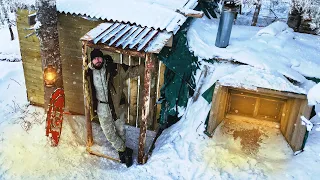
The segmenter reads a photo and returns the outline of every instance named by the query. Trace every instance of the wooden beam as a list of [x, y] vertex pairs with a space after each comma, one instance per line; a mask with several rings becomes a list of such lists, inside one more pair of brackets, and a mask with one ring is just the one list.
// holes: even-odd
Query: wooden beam
[[104, 44], [94, 44], [90, 42], [86, 42], [88, 43], [87, 46], [92, 48], [104, 50], [114, 52], [121, 54], [125, 54], [127, 55], [134, 56], [138, 57], [145, 58], [146, 54], [147, 53], [141, 52], [140, 52], [132, 50], [126, 50], [119, 48], [111, 47]]
[[153, 55], [154, 54], [147, 53], [146, 56], [145, 64], [144, 81], [143, 96], [142, 111], [142, 115], [140, 123], [140, 133], [139, 140], [138, 159], [138, 163], [143, 165], [146, 161], [147, 157], [145, 157], [145, 145], [146, 141], [147, 125], [148, 120], [151, 118], [150, 113], [150, 93], [151, 87], [152, 73], [153, 75], [156, 70], [155, 65], [155, 59]]
[[237, 88], [230, 86], [228, 86], [230, 90], [231, 89], [240, 90], [245, 92], [252, 93], [264, 94], [269, 95], [274, 97], [285, 98], [292, 98], [305, 99], [307, 98], [306, 95], [302, 94], [299, 94], [291, 92], [281, 91], [269, 89], [263, 88], [259, 88], [259, 87], [255, 90], [247, 90], [243, 88]]
[[183, 9], [177, 9], [176, 12], [181, 14], [187, 17], [202, 18], [204, 15], [205, 14], [201, 11], [196, 11], [196, 10], [181, 8]]
[[84, 97], [85, 115], [86, 119], [87, 137], [87, 147], [89, 147], [93, 145], [92, 127], [90, 115], [90, 110], [91, 100], [89, 92], [89, 85], [87, 70], [88, 72], [88, 67], [87, 48], [87, 42], [82, 42], [82, 49], [83, 67], [83, 89]]

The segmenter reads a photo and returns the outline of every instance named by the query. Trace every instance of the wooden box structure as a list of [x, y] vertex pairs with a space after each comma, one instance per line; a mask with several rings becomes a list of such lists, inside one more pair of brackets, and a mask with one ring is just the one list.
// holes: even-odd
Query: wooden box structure
[[280, 126], [280, 130], [288, 143], [294, 151], [302, 150], [305, 136], [307, 131], [305, 126], [301, 124], [300, 116], [310, 117], [312, 108], [308, 106], [306, 96], [304, 95], [286, 92], [282, 92], [278, 91], [259, 88], [255, 91], [238, 88], [223, 86], [221, 84], [217, 83], [214, 91], [211, 110], [207, 130], [210, 135], [214, 135], [214, 131], [221, 122], [225, 119], [250, 120], [252, 122], [258, 123], [262, 121], [268, 121], [273, 124]]

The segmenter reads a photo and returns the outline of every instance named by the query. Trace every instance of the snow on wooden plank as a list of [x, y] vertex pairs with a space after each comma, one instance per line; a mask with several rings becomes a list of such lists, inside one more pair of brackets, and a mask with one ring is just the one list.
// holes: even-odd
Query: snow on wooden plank
[[[81, 40], [85, 41], [89, 41], [91, 43], [96, 44], [98, 43], [105, 44], [110, 47], [114, 47], [124, 49], [129, 49], [137, 51], [154, 52], [158, 53], [166, 44], [169, 40], [172, 35], [172, 33], [156, 30], [152, 28], [143, 27], [134, 25], [119, 23], [102, 23], [82, 37]], [[152, 51], [148, 51], [149, 48]]]
[[123, 42], [124, 44], [124, 41], [130, 37], [138, 28], [137, 26], [133, 26], [129, 32], [120, 40], [117, 42], [116, 47], [120, 46]]
[[113, 30], [108, 34], [102, 38], [101, 43], [105, 43], [107, 41], [112, 37], [115, 35], [124, 28], [127, 26], [124, 24], [122, 24], [120, 25], [116, 28]]
[[146, 49], [145, 47], [145, 52], [158, 53], [159, 53], [166, 44], [171, 37], [172, 35], [172, 33], [164, 32], [160, 32], [162, 33], [158, 33], [158, 35], [151, 41], [149, 46]]
[[107, 29], [109, 30], [107, 30], [101, 34], [96, 38], [93, 40], [94, 44], [95, 44], [100, 40], [114, 29], [120, 25], [119, 23], [117, 23], [113, 24], [110, 28]]
[[143, 49], [147, 44], [148, 43], [149, 43], [152, 38], [159, 32], [155, 30], [154, 30], [148, 34], [144, 39], [144, 40], [140, 42], [138, 47], [137, 50], [139, 51]]
[[109, 44], [109, 46], [113, 45], [115, 42], [121, 38], [129, 31], [134, 27], [132, 25], [131, 27], [128, 23], [125, 28], [124, 28], [117, 34], [112, 38]]
[[134, 47], [147, 35], [152, 29], [148, 28], [145, 28], [132, 42], [132, 44], [131, 42], [129, 48], [132, 49]]
[[125, 48], [130, 44], [131, 44], [134, 39], [145, 29], [143, 28], [139, 28], [125, 41], [122, 45], [123, 50]]
[[83, 40], [89, 41], [94, 39], [100, 35], [104, 32], [112, 25], [114, 24], [112, 23], [102, 23], [95, 28], [90, 31], [84, 36], [80, 39]]

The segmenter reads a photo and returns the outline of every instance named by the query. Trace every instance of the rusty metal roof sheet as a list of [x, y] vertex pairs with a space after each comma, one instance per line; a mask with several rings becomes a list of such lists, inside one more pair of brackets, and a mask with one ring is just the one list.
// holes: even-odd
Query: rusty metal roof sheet
[[141, 51], [151, 53], [159, 53], [161, 50], [167, 43], [174, 33], [170, 32], [157, 30], [152, 28], [144, 27], [122, 23], [112, 23], [108, 22], [106, 23], [102, 23], [95, 28], [91, 30], [81, 38], [81, 40], [90, 42], [94, 44], [104, 44], [108, 46], [113, 47], [124, 49], [129, 49], [137, 51]]
[[165, 31], [176, 33], [180, 27], [186, 20], [187, 18], [181, 14], [175, 11], [182, 8], [187, 9], [193, 9], [197, 4], [197, 0], [57, 0], [57, 10], [62, 13], [67, 13], [86, 16], [91, 18], [95, 18], [115, 22], [135, 24], [139, 26], [162, 30], [167, 30]]

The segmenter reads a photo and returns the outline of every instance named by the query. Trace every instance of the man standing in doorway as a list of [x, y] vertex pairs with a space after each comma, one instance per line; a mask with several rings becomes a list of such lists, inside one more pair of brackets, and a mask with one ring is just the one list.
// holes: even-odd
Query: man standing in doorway
[[101, 127], [107, 139], [118, 152], [121, 162], [126, 164], [128, 168], [133, 164], [132, 157], [133, 150], [125, 146], [126, 137], [124, 125], [125, 123], [124, 116], [120, 114], [120, 119], [117, 119], [114, 111], [111, 107], [113, 107], [112, 100], [109, 88], [115, 88], [109, 86], [110, 82], [117, 73], [117, 65], [113, 63], [111, 56], [104, 56], [102, 52], [98, 49], [94, 49], [91, 53], [91, 63], [89, 63], [89, 67], [92, 71], [94, 88], [95, 88], [95, 94], [98, 102], [97, 107], [97, 112]]

